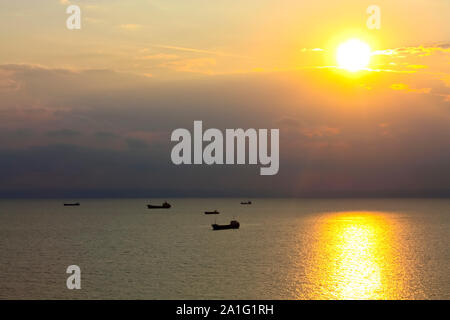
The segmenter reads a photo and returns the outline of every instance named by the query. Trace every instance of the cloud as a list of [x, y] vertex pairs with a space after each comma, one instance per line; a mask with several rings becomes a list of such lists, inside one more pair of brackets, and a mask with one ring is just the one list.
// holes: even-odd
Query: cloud
[[302, 129], [302, 133], [306, 136], [310, 138], [315, 137], [328, 137], [330, 136], [337, 135], [341, 132], [339, 128], [328, 127], [324, 126], [318, 126], [320, 127]]
[[409, 65], [406, 67], [416, 69], [423, 69], [428, 68], [427, 66], [423, 65]]
[[302, 47], [301, 52], [322, 52], [326, 50], [319, 48], [311, 48], [313, 49], [307, 48], [303, 48]]
[[20, 88], [19, 84], [15, 81], [11, 79], [5, 78], [0, 78], [0, 92], [3, 91], [15, 91], [19, 89]]
[[47, 134], [48, 136], [55, 137], [72, 137], [81, 135], [81, 133], [79, 131], [67, 129], [59, 129], [61, 130], [56, 130], [48, 131]]
[[300, 121], [299, 121], [296, 119], [291, 118], [287, 117], [283, 117], [285, 118], [280, 119], [277, 123], [279, 126], [284, 127], [298, 128], [300, 125]]
[[193, 48], [184, 47], [168, 45], [155, 45], [154, 47], [173, 50], [180, 51], [195, 53], [211, 55], [222, 56], [236, 57], [240, 55], [238, 55], [222, 52], [220, 51], [208, 50]]
[[180, 57], [178, 55], [170, 54], [157, 53], [159, 54], [154, 54], [142, 56], [135, 59], [142, 60], [171, 60], [179, 58]]
[[193, 58], [191, 59], [183, 59], [164, 62], [159, 65], [161, 67], [168, 68], [180, 72], [189, 72], [198, 73], [211, 74], [214, 72], [212, 67], [216, 65], [216, 60], [213, 58]]
[[125, 140], [127, 141], [126, 142], [129, 147], [129, 148], [134, 149], [138, 149], [147, 148], [148, 146], [148, 144], [144, 141], [140, 139], [133, 138], [129, 138]]
[[94, 136], [101, 139], [117, 139], [119, 136], [116, 134], [112, 132], [100, 131], [94, 133]]
[[427, 94], [431, 92], [431, 88], [425, 88], [415, 89], [411, 88], [407, 85], [402, 83], [397, 83], [399, 84], [393, 84], [391, 85], [391, 89], [396, 90], [403, 90], [407, 92]]
[[379, 50], [373, 52], [372, 55], [412, 55], [427, 56], [437, 52], [441, 52], [446, 53], [450, 52], [450, 44], [439, 44], [441, 45], [422, 46], [424, 45], [417, 46], [401, 47], [393, 49]]
[[121, 24], [120, 27], [121, 29], [130, 30], [135, 30], [140, 29], [144, 26], [137, 24]]
[[[332, 70], [320, 69], [300, 70], [295, 72], [261, 73], [219, 76], [210, 75], [187, 81], [157, 82], [142, 77], [105, 70], [83, 70], [53, 69], [40, 66], [8, 65], [0, 67], [1, 77], [18, 82], [19, 90], [3, 92], [0, 108], [0, 196], [54, 196], [81, 195], [101, 196], [121, 195], [241, 196], [291, 196], [444, 195], [449, 193], [450, 186], [449, 109], [444, 97], [449, 89], [439, 78], [423, 73], [408, 74], [368, 73], [356, 79], [344, 78]], [[203, 120], [204, 128], [280, 128], [280, 173], [272, 177], [260, 177], [256, 166], [174, 166], [169, 159], [171, 150], [170, 133], [177, 128], [192, 130], [193, 120]], [[410, 90], [421, 94], [401, 94]], [[221, 181], [212, 187], [210, 181]]]
[[[390, 88], [399, 91], [415, 93], [430, 94], [441, 98], [446, 103], [446, 98], [449, 93], [448, 87], [448, 80], [450, 76], [450, 64], [447, 62], [450, 57], [450, 52], [448, 44], [437, 44], [426, 46], [415, 46], [384, 50], [376, 52], [372, 58], [372, 69], [382, 72], [388, 72], [401, 74], [405, 74], [401, 82], [388, 84]], [[413, 76], [406, 76], [410, 74]]]

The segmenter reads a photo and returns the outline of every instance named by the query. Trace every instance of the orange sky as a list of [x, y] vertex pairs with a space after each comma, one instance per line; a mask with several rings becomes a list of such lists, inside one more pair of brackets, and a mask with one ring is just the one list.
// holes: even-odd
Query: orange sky
[[[450, 3], [444, 0], [377, 1], [381, 10], [381, 30], [370, 30], [366, 27], [367, 7], [374, 3], [357, 0], [288, 1], [249, 0], [232, 3], [222, 0], [213, 1], [197, 0], [188, 1], [134, 0], [123, 1], [49, 0], [34, 2], [20, 0], [14, 2], [2, 1], [3, 10], [0, 14], [1, 41], [0, 60], [4, 63], [22, 63], [37, 64], [50, 67], [64, 67], [78, 69], [110, 69], [164, 78], [185, 77], [190, 73], [213, 74], [250, 72], [256, 70], [268, 71], [304, 67], [329, 65], [334, 62], [334, 51], [338, 43], [349, 37], [360, 37], [368, 40], [374, 50], [394, 49], [409, 46], [432, 46], [447, 42], [450, 37], [449, 17]], [[64, 23], [68, 17], [65, 10], [70, 3], [79, 5], [82, 12], [82, 29], [73, 31], [67, 30]], [[321, 54], [312, 54], [309, 49], [320, 48], [326, 50]]]

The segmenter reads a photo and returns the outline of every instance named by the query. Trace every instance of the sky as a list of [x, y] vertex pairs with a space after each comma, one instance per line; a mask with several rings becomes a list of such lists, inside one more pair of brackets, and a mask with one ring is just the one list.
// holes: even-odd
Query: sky
[[[450, 196], [450, 2], [445, 0], [376, 1], [274, 1], [270, 0], [212, 1], [78, 0], [0, 1], [0, 175], [0, 197], [106, 197], [231, 196], [243, 197]], [[178, 128], [192, 129], [194, 120], [202, 120], [205, 128], [280, 128], [280, 170], [276, 176], [259, 176], [259, 166], [174, 166], [170, 159], [172, 131]], [[338, 45], [351, 38], [362, 39], [373, 51], [368, 68], [357, 72], [344, 71], [335, 61]], [[66, 8], [73, 3], [81, 8], [81, 30], [68, 30]], [[367, 6], [377, 4], [381, 11], [381, 28], [373, 30], [366, 27]]]

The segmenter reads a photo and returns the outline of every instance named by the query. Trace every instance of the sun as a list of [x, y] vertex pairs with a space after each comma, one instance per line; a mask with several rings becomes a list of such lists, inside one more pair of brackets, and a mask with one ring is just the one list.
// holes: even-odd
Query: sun
[[338, 66], [343, 69], [353, 72], [359, 71], [367, 68], [369, 64], [371, 55], [371, 51], [370, 46], [366, 43], [358, 39], [351, 39], [338, 46], [337, 52], [337, 58]]

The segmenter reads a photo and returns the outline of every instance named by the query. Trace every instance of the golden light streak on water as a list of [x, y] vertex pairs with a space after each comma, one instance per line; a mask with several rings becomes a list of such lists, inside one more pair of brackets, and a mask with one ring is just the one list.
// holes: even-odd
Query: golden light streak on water
[[315, 295], [307, 298], [320, 299], [395, 299], [402, 290], [403, 283], [400, 274], [403, 270], [399, 257], [392, 250], [395, 239], [395, 225], [389, 218], [387, 214], [380, 212], [342, 212], [324, 215], [317, 224], [317, 241], [314, 251], [312, 267], [307, 273], [311, 282], [319, 289]]

